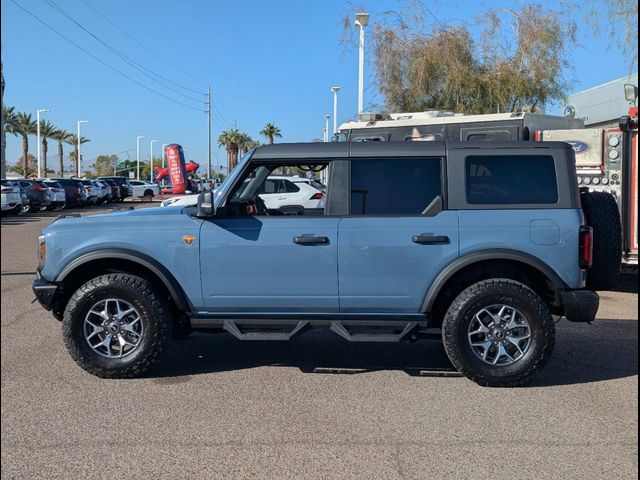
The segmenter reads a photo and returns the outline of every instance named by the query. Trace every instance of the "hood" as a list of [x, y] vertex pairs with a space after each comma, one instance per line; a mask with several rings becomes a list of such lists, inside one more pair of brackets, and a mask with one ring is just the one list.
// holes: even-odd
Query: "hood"
[[134, 210], [115, 211], [110, 213], [86, 216], [64, 216], [55, 220], [41, 231], [45, 235], [50, 234], [62, 228], [67, 229], [87, 230], [99, 227], [105, 227], [109, 226], [117, 229], [130, 228], [136, 225], [155, 223], [159, 225], [169, 220], [168, 218], [156, 218], [161, 217], [179, 216], [183, 215], [181, 208], [167, 208], [153, 207]]

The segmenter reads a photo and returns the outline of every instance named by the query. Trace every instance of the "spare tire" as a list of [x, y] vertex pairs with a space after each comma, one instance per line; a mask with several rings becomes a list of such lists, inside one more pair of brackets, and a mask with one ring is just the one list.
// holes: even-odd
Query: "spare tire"
[[611, 194], [603, 192], [582, 192], [581, 201], [587, 224], [593, 228], [593, 263], [587, 274], [587, 287], [594, 290], [607, 290], [612, 288], [616, 285], [620, 273], [622, 253], [622, 239], [620, 213], [615, 199]]

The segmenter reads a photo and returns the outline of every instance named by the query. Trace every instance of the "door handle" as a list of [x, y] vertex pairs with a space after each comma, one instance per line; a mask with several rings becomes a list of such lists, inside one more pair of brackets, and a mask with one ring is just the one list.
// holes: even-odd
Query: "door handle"
[[420, 244], [447, 244], [451, 241], [448, 236], [442, 235], [421, 234], [412, 236], [412, 242]]
[[329, 238], [324, 236], [294, 236], [293, 239], [293, 243], [301, 245], [323, 245], [329, 244]]

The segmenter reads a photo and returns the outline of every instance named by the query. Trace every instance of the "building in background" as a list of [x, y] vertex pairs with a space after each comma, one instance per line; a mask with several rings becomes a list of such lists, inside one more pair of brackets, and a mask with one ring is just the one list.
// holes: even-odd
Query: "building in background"
[[568, 96], [565, 107], [565, 116], [573, 115], [584, 121], [586, 127], [617, 127], [620, 117], [627, 114], [631, 103], [625, 99], [625, 93], [624, 84], [638, 85], [638, 72], [588, 89]]

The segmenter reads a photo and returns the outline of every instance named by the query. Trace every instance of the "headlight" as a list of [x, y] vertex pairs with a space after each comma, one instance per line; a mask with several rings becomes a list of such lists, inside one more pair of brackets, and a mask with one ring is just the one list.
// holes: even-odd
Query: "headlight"
[[171, 199], [164, 200], [161, 204], [162, 207], [167, 207], [180, 200], [177, 198], [169, 198]]

